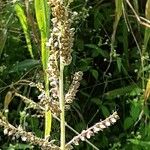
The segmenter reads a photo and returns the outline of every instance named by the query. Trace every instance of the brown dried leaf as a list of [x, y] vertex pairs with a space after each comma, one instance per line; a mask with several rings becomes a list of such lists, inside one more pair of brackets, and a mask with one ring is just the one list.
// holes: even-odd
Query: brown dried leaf
[[150, 93], [150, 80], [149, 78], [146, 86], [146, 89], [144, 93], [144, 100], [147, 101], [148, 97], [149, 99]]
[[7, 109], [9, 105], [13, 98], [13, 93], [15, 92], [10, 91], [9, 90], [5, 96], [4, 105], [4, 109]]

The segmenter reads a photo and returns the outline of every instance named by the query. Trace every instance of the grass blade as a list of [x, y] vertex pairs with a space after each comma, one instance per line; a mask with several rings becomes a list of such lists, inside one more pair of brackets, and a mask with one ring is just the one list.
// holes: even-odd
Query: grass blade
[[111, 46], [112, 44], [112, 48], [111, 49], [113, 50], [114, 43], [115, 41], [115, 37], [117, 28], [120, 18], [122, 15], [122, 2], [124, 1], [120, 0], [116, 0], [115, 3], [116, 8], [115, 11], [115, 19], [113, 27], [112, 41]]
[[110, 61], [108, 65], [104, 74], [106, 75], [107, 72], [111, 64], [114, 51], [115, 38], [118, 25], [120, 18], [122, 15], [122, 5], [123, 1], [121, 0], [115, 0], [115, 8], [116, 6], [115, 11], [115, 20], [113, 24], [113, 32], [111, 38], [111, 48], [110, 57]]
[[45, 70], [47, 69], [47, 65], [49, 53], [47, 47], [46, 48], [46, 43], [48, 39], [49, 33], [49, 21], [50, 23], [49, 18], [51, 18], [47, 16], [50, 16], [49, 9], [47, 3], [47, 1], [45, 0], [41, 1], [43, 0], [35, 0], [34, 3], [35, 10], [36, 16], [37, 21], [39, 29], [40, 29], [41, 37], [41, 51], [42, 59], [43, 69]]
[[25, 71], [28, 71], [33, 68], [39, 65], [40, 64], [39, 60], [31, 59], [26, 59], [26, 60], [19, 62], [18, 62], [13, 65], [9, 67], [11, 68], [8, 68], [8, 72], [11, 73], [18, 73], [18, 74]]
[[[150, 37], [150, 28], [146, 27], [145, 31], [144, 40], [144, 48], [146, 51], [147, 47]], [[150, 20], [150, 0], [147, 0], [145, 11], [145, 15], [148, 20]]]
[[28, 30], [28, 25], [26, 16], [22, 7], [21, 8], [21, 4], [17, 3], [15, 5], [15, 10], [20, 22], [23, 29], [23, 33], [24, 32], [27, 45], [29, 51], [32, 58], [34, 58], [32, 48], [30, 36]]
[[13, 96], [12, 91], [8, 91], [6, 95], [5, 94], [4, 105], [4, 111], [6, 108], [7, 110], [10, 103], [12, 100]]
[[104, 95], [106, 99], [114, 99], [119, 96], [122, 96], [126, 94], [130, 95], [134, 95], [138, 94], [141, 90], [137, 85], [131, 84], [133, 85], [130, 85], [116, 89], [115, 89], [111, 91], [109, 91], [106, 93]]
[[2, 54], [7, 38], [7, 29], [3, 29], [1, 32], [3, 33], [0, 33], [0, 40], [1, 38], [0, 43], [0, 59]]
[[8, 32], [7, 27], [13, 16], [12, 12], [6, 22], [4, 30], [3, 28], [2, 31], [0, 33], [0, 40], [1, 38], [0, 43], [0, 59], [3, 52], [4, 47], [7, 39]]
[[119, 21], [121, 16], [122, 16], [122, 2], [124, 1], [120, 0], [116, 0], [115, 2], [116, 10], [116, 20]]
[[[43, 69], [45, 73], [45, 87], [47, 95], [49, 95], [49, 83], [48, 76], [45, 70], [47, 69], [49, 53], [49, 49], [46, 46], [46, 42], [48, 41], [49, 31], [49, 27], [50, 19], [49, 21], [50, 16], [50, 12], [49, 8], [47, 4], [47, 0], [35, 0], [34, 3], [35, 10], [36, 16], [37, 21], [39, 29], [40, 29], [41, 37], [41, 53]], [[50, 111], [46, 111], [45, 114], [45, 138], [46, 140], [49, 136], [51, 131], [51, 127], [52, 119], [51, 113]]]
[[116, 0], [115, 3], [116, 8], [115, 11], [115, 20], [113, 25], [113, 29], [112, 40], [111, 45], [112, 45], [111, 49], [113, 52], [114, 47], [113, 49], [114, 45], [116, 32], [117, 28], [120, 18], [122, 15], [122, 2], [124, 1], [120, 0]]

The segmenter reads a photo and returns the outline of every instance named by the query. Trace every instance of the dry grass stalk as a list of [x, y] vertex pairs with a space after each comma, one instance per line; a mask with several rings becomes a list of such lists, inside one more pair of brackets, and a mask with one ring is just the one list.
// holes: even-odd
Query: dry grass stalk
[[53, 144], [53, 141], [49, 142], [44, 139], [42, 139], [38, 137], [37, 137], [31, 132], [27, 132], [23, 130], [20, 126], [18, 127], [17, 128], [12, 125], [7, 121], [6, 117], [1, 114], [3, 113], [0, 113], [0, 126], [3, 126], [4, 128], [4, 132], [5, 136], [7, 134], [8, 136], [12, 136], [17, 139], [20, 138], [21, 138], [22, 141], [24, 141], [32, 143], [34, 145], [38, 145], [40, 146], [42, 150], [59, 150], [59, 147]]

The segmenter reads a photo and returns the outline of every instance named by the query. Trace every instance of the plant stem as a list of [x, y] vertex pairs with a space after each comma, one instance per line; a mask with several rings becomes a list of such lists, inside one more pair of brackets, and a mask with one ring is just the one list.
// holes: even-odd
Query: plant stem
[[[47, 63], [48, 65], [48, 59], [49, 53], [47, 47], [46, 48], [45, 44], [47, 40], [46, 41], [46, 36], [43, 34], [41, 34], [41, 46], [42, 52], [41, 50], [42, 56], [42, 61], [44, 73], [45, 89], [46, 94], [49, 98], [49, 85], [48, 72], [47, 74], [46, 70], [48, 66]], [[45, 126], [44, 137], [47, 141], [49, 138], [51, 130], [52, 118], [52, 117], [50, 109], [48, 112], [47, 109], [49, 106], [47, 106], [49, 105], [45, 106], [45, 111], [46, 109], [45, 114]]]
[[[49, 111], [45, 111], [45, 139], [48, 140], [50, 135], [51, 130], [52, 116], [50, 109]], [[49, 84], [48, 75], [49, 74], [45, 73], [45, 88], [47, 96], [49, 96]], [[47, 108], [49, 107], [47, 106], [46, 106]]]
[[64, 96], [63, 85], [64, 83], [63, 78], [64, 64], [63, 65], [62, 61], [60, 56], [60, 69], [59, 84], [59, 100], [61, 113], [60, 114], [60, 120], [61, 118], [60, 127], [61, 127], [60, 130], [61, 130], [60, 145], [61, 150], [65, 150], [65, 107]]

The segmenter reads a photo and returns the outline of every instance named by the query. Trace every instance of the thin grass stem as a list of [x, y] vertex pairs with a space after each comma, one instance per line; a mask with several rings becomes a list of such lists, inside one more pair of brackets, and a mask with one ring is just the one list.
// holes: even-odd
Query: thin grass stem
[[65, 109], [64, 94], [63, 86], [64, 84], [63, 77], [64, 65], [61, 60], [61, 56], [60, 58], [60, 69], [59, 84], [59, 95], [60, 93], [59, 97], [60, 109], [61, 110], [60, 117], [61, 122], [60, 125], [61, 129], [60, 127], [61, 132], [60, 139], [60, 146], [61, 150], [65, 150]]

